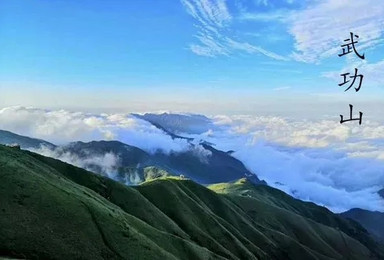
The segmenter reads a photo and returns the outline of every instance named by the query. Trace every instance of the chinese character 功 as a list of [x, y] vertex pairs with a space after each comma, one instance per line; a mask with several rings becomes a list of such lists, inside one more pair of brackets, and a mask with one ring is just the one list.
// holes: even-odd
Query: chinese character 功
[[352, 52], [352, 49], [359, 58], [364, 59], [365, 59], [365, 55], [360, 55], [357, 51], [355, 47], [355, 44], [359, 42], [358, 41], [354, 41], [354, 37], [359, 38], [359, 36], [358, 35], [354, 35], [351, 31], [350, 34], [350, 39], [345, 39], [344, 42], [348, 42], [348, 43], [341, 45], [343, 52], [342, 54], [338, 54], [339, 57], [343, 56]]
[[[359, 69], [355, 68], [355, 72], [354, 76], [349, 76], [349, 78], [353, 79], [351, 84], [350, 85], [345, 91], [347, 91], [355, 84], [356, 78], [359, 78], [359, 86], [356, 88], [355, 89], [357, 93], [360, 90], [364, 76], [361, 74], [357, 75], [358, 70]], [[349, 73], [344, 73], [339, 76], [343, 76], [343, 82], [337, 85], [342, 86], [349, 82], [351, 80], [347, 80], [347, 76], [351, 74]]]

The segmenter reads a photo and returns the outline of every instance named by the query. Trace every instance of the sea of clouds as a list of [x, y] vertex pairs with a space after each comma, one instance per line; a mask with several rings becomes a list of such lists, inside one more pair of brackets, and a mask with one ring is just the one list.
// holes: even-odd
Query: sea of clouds
[[384, 201], [376, 192], [383, 188], [384, 178], [384, 164], [383, 127], [373, 122], [367, 122], [361, 127], [352, 124], [347, 126], [331, 120], [319, 120], [315, 122], [306, 120], [296, 121], [276, 117], [240, 116], [217, 116], [212, 119], [216, 124], [221, 126], [219, 130], [209, 133], [204, 139], [217, 144], [217, 148], [224, 150], [234, 150], [233, 156], [242, 161], [247, 167], [270, 185], [280, 189], [300, 199], [314, 202], [327, 207], [336, 212], [340, 212], [353, 208], [360, 208], [384, 211]]
[[[234, 150], [233, 156], [240, 160], [253, 172], [270, 185], [280, 189], [300, 199], [314, 202], [323, 205], [336, 212], [340, 212], [353, 208], [384, 211], [384, 201], [377, 193], [384, 185], [384, 126], [377, 122], [367, 121], [361, 126], [352, 123], [340, 125], [336, 120], [295, 120], [279, 117], [249, 115], [233, 116], [218, 115], [209, 117], [211, 126], [209, 130], [200, 134], [178, 133], [195, 139], [195, 145], [201, 140], [213, 143], [217, 149], [225, 151]], [[140, 148], [148, 152], [153, 152], [159, 149], [167, 153], [184, 151], [192, 147], [188, 141], [181, 139], [174, 139], [149, 123], [128, 114], [95, 114], [62, 110], [47, 110], [24, 107], [8, 107], [0, 110], [0, 129], [7, 130], [19, 134], [42, 139], [61, 145], [74, 141], [117, 140]], [[84, 168], [89, 162], [98, 162], [109, 176], [113, 178], [113, 170], [118, 166], [120, 159], [118, 155], [110, 154], [80, 159], [69, 154], [61, 154], [61, 159]], [[210, 155], [202, 146], [196, 146], [195, 151], [202, 158]], [[52, 151], [41, 149], [40, 153], [56, 157]]]

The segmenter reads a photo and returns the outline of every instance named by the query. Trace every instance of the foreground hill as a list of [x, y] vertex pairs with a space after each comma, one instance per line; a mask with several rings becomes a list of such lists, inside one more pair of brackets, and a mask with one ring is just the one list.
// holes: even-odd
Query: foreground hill
[[[187, 235], [135, 190], [64, 163], [30, 153], [8, 148], [0, 147], [0, 211], [0, 256], [33, 259], [171, 259], [206, 258], [216, 258], [213, 253], [189, 240]], [[142, 212], [154, 225], [150, 225], [124, 210], [125, 200], [134, 205], [137, 212]], [[100, 194], [82, 185], [83, 182], [100, 193]], [[169, 232], [161, 231], [157, 226], [158, 224]]]
[[57, 160], [17, 149], [0, 146], [0, 257], [11, 258], [44, 259], [285, 259], [383, 259], [381, 247], [375, 243], [366, 231], [356, 223], [343, 219], [316, 205], [295, 200], [282, 192], [266, 186], [255, 186], [244, 179], [234, 183], [210, 186], [213, 191], [192, 181], [171, 177], [159, 178], [135, 187], [130, 187]]

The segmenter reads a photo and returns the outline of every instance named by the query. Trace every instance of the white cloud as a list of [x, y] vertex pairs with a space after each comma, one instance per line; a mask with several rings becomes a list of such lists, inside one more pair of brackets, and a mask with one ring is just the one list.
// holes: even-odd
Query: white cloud
[[324, 120], [311, 122], [312, 121], [290, 121], [286, 119], [278, 117], [265, 117], [243, 116], [237, 116], [230, 119], [223, 120], [223, 116], [219, 118], [220, 122], [231, 122], [232, 127], [231, 131], [236, 134], [251, 134], [254, 140], [265, 140], [283, 145], [292, 146], [317, 148], [326, 147], [336, 142], [344, 142], [351, 134], [351, 129], [344, 125], [337, 124], [333, 121], [328, 121]]
[[285, 86], [283, 87], [279, 87], [272, 89], [275, 91], [281, 91], [290, 89], [293, 88], [289, 86]]
[[[91, 116], [82, 113], [65, 111], [66, 110], [57, 110], [51, 111], [32, 108], [18, 107], [8, 107], [0, 110], [0, 128], [14, 132], [30, 136], [34, 136], [42, 139], [46, 138], [52, 141], [57, 142], [72, 140], [73, 138], [82, 139], [87, 137], [97, 139], [102, 137], [103, 133], [102, 129], [96, 133], [93, 131], [97, 128], [95, 119]], [[84, 120], [88, 118], [90, 121]]]
[[[211, 154], [200, 146], [198, 141], [203, 140], [216, 144], [216, 148], [225, 151], [234, 150], [233, 155], [242, 161], [253, 172], [273, 186], [283, 190], [298, 198], [315, 202], [338, 212], [355, 207], [384, 211], [384, 201], [375, 193], [384, 186], [384, 126], [377, 122], [366, 120], [362, 126], [351, 124], [339, 124], [333, 120], [293, 120], [281, 117], [265, 116], [212, 116], [213, 125], [208, 121], [210, 130], [200, 135], [179, 134], [195, 137], [194, 147], [184, 140], [171, 138], [155, 127], [128, 114], [91, 114], [61, 110], [54, 111], [19, 107], [0, 109], [0, 129], [5, 129], [21, 134], [63, 143], [71, 141], [114, 138], [127, 144], [136, 146], [150, 152], [161, 149], [167, 152], [190, 150], [205, 163]], [[113, 178], [120, 161], [120, 157], [114, 154], [91, 155], [81, 159], [69, 154], [52, 151], [38, 151], [44, 154], [49, 155], [85, 168], [92, 164], [100, 165], [102, 172]]]
[[29, 149], [32, 151], [46, 156], [55, 158], [67, 163], [83, 168], [87, 170], [94, 171], [96, 165], [101, 170], [98, 173], [108, 176], [109, 178], [116, 179], [118, 171], [118, 167], [120, 166], [121, 160], [119, 156], [113, 153], [109, 152], [102, 154], [88, 154], [87, 156], [81, 157], [78, 156], [69, 152], [64, 152], [59, 148], [53, 150], [44, 146], [39, 149]]
[[195, 36], [199, 42], [190, 44], [190, 50], [194, 53], [201, 56], [214, 57], [224, 55], [229, 55], [236, 51], [242, 51], [251, 54], [261, 54], [276, 60], [287, 60], [287, 58], [270, 51], [266, 50], [263, 48], [247, 42], [236, 40], [228, 36], [229, 27], [233, 19], [232, 15], [230, 13], [225, 0], [181, 0], [187, 12], [197, 21], [198, 34]]
[[234, 156], [244, 162], [249, 169], [273, 186], [283, 190], [297, 198], [314, 202], [327, 207], [334, 211], [339, 212], [355, 207], [367, 209], [384, 211], [384, 202], [377, 193], [384, 185], [384, 142], [380, 141], [384, 136], [384, 129], [378, 122], [365, 122], [364, 126], [346, 125], [341, 125], [334, 121], [324, 120], [290, 120], [279, 117], [251, 116], [244, 115], [242, 116], [216, 116], [212, 118], [218, 127], [205, 135], [195, 136], [216, 144], [218, 149], [235, 151]]
[[227, 38], [228, 46], [229, 46], [234, 49], [239, 50], [241, 50], [251, 54], [258, 53], [262, 54], [266, 56], [276, 60], [286, 61], [289, 59], [287, 58], [272, 52], [266, 50], [258, 46], [252, 45], [248, 43], [235, 41], [229, 38]]
[[289, 16], [292, 12], [285, 10], [274, 10], [276, 11], [262, 12], [241, 12], [241, 14], [239, 18], [241, 20], [256, 21], [267, 22], [276, 21], [285, 22], [287, 21]]
[[146, 121], [136, 118], [129, 114], [94, 114], [78, 112], [72, 112], [64, 110], [45, 110], [33, 108], [19, 107], [9, 107], [0, 110], [0, 129], [7, 130], [19, 134], [42, 139], [58, 144], [63, 144], [75, 141], [109, 140], [113, 139], [121, 141], [131, 145], [139, 147], [149, 152], [155, 152], [158, 148], [166, 152], [174, 151], [179, 152], [190, 148], [186, 140], [178, 139], [174, 140], [163, 132]]
[[369, 48], [373, 48], [383, 41], [380, 37], [383, 35], [384, 21], [384, 5], [380, 4], [374, 0], [361, 1], [357, 0], [342, 0], [338, 1], [330, 0], [318, 1], [303, 10], [293, 13], [289, 18], [289, 31], [294, 38], [296, 51], [292, 56], [297, 60], [307, 62], [317, 62], [322, 59], [335, 55], [341, 50], [340, 46], [343, 42], [343, 40], [349, 38], [349, 33], [352, 32], [359, 35], [358, 51], [362, 52]]
[[[239, 14], [231, 20], [237, 20], [262, 22], [268, 25], [272, 25], [277, 22], [287, 27], [287, 32], [293, 37], [294, 45], [294, 50], [289, 58], [302, 62], [313, 63], [317, 63], [326, 58], [336, 55], [341, 52], [341, 44], [350, 37], [350, 31], [360, 36], [356, 46], [360, 53], [383, 44], [384, 40], [382, 37], [384, 29], [384, 5], [378, 3], [374, 0], [361, 1], [357, 0], [326, 0], [324, 1], [306, 1], [303, 6], [294, 10], [293, 7], [283, 8], [273, 7], [272, 11], [262, 11], [258, 8], [246, 8], [241, 4], [238, 8]], [[262, 0], [254, 1], [256, 5], [273, 6], [271, 2]], [[267, 56], [274, 58], [277, 54]], [[264, 50], [259, 52], [266, 55]], [[292, 4], [292, 0], [285, 3]], [[247, 43], [239, 41], [242, 45]]]
[[199, 33], [201, 34], [195, 37], [201, 42], [200, 46], [199, 44], [191, 44], [190, 47], [191, 51], [198, 55], [203, 56], [214, 57], [220, 55], [228, 55], [229, 51], [226, 46], [219, 42], [210, 34], [208, 33]]
[[192, 1], [184, 0], [180, 0], [185, 7], [189, 14], [203, 24], [213, 26], [223, 27], [225, 23], [231, 22], [232, 17], [229, 12], [225, 0], [190, 0]]
[[[253, 0], [253, 2], [257, 5], [270, 6], [272, 5], [273, 7], [273, 2], [275, 1], [267, 0]], [[295, 3], [294, 2], [294, 0], [285, 0], [284, 2], [288, 3], [289, 4]]]
[[[271, 142], [286, 146], [313, 148], [320, 148], [331, 147], [339, 150], [349, 148], [356, 149], [357, 140], [373, 142], [372, 141], [384, 139], [384, 126], [379, 122], [368, 120], [361, 126], [353, 124], [340, 124], [332, 120], [290, 120], [282, 117], [262, 116], [253, 116], [243, 115], [241, 116], [215, 116], [214, 121], [217, 125], [229, 127], [231, 133], [244, 135], [245, 134], [250, 135], [254, 141], [264, 141]], [[384, 149], [381, 145], [381, 143], [377, 143], [377, 149]], [[372, 149], [372, 146], [367, 147]]]
[[[342, 82], [343, 78], [341, 75], [343, 73], [351, 73], [351, 75], [354, 75], [355, 68], [359, 69], [358, 70], [358, 74], [364, 75], [363, 83], [362, 84], [362, 88], [376, 86], [381, 87], [384, 83], [384, 60], [374, 63], [369, 63], [366, 61], [355, 61], [351, 62], [345, 67], [339, 71], [331, 71], [323, 73], [323, 77], [329, 78], [337, 82]], [[355, 83], [358, 84], [358, 82]]]
[[266, 180], [269, 184], [283, 190], [297, 198], [304, 200], [311, 201], [329, 208], [334, 211], [338, 212], [347, 210], [351, 208], [362, 208], [372, 210], [384, 211], [384, 202], [376, 192], [381, 189], [384, 182], [384, 164], [371, 159], [351, 158], [344, 154], [332, 150], [324, 149], [288, 149], [284, 147], [277, 147], [267, 143], [257, 142], [255, 143], [249, 143], [244, 147], [239, 148], [234, 155], [236, 157], [244, 162], [247, 167], [253, 171], [258, 173], [259, 177]]

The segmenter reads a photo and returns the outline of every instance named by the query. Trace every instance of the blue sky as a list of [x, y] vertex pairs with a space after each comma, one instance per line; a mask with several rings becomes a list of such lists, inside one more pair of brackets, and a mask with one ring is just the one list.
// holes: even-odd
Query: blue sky
[[[3, 0], [0, 4], [0, 82], [0, 106], [19, 105], [45, 107], [82, 107], [86, 109], [149, 110], [182, 110], [190, 112], [248, 112], [255, 109], [274, 110], [277, 105], [284, 111], [298, 103], [319, 105], [318, 109], [328, 102], [340, 102], [342, 109], [350, 102], [378, 102], [378, 95], [383, 93], [381, 88], [384, 65], [382, 39], [384, 19], [384, 4], [377, 5], [376, 1], [362, 1], [272, 0], [180, 0], [142, 1], [58, 0]], [[349, 70], [358, 66], [367, 79], [359, 93], [345, 92], [337, 85], [340, 80], [338, 74]], [[364, 52], [367, 58], [363, 63], [351, 55], [341, 58], [337, 57], [342, 40], [348, 37], [351, 30], [360, 35], [360, 52]], [[341, 112], [333, 110], [336, 116]]]
[[[205, 133], [199, 138], [217, 143], [220, 149], [237, 151], [234, 155], [253, 171], [269, 181], [287, 184], [282, 189], [304, 199], [342, 210], [354, 207], [383, 210], [383, 202], [375, 192], [382, 188], [384, 151], [383, 85], [384, 81], [384, 2], [375, 0], [115, 0], [0, 0], [0, 128], [24, 135], [45, 139], [59, 144], [75, 141], [105, 140], [116, 139], [138, 147], [173, 149], [180, 144], [152, 126], [131, 116], [130, 112], [168, 111], [202, 113], [210, 117], [217, 126], [216, 130]], [[365, 76], [362, 88], [358, 93], [339, 87], [340, 73], [352, 72], [356, 67]], [[340, 45], [351, 31], [359, 35], [358, 51], [366, 55], [364, 62], [353, 55], [339, 58]], [[339, 114], [348, 114], [348, 104], [353, 104], [357, 110], [364, 112], [363, 124], [339, 124]]]

